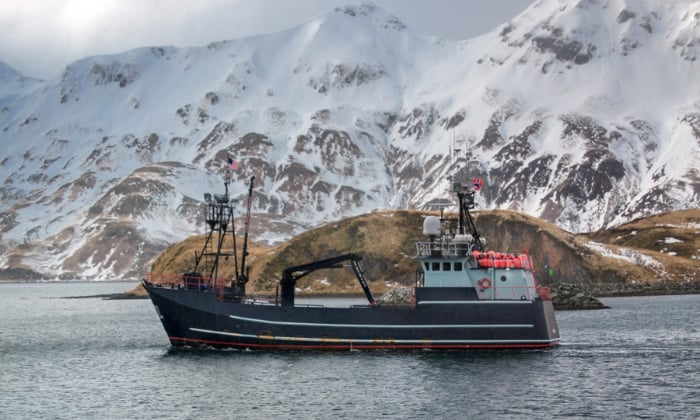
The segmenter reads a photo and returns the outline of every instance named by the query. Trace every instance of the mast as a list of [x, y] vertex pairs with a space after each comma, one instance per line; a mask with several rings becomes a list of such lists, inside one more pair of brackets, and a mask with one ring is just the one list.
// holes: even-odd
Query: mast
[[457, 194], [459, 205], [459, 225], [458, 227], [460, 235], [465, 233], [465, 228], [467, 228], [472, 236], [476, 247], [480, 251], [484, 251], [482, 243], [480, 239], [480, 235], [476, 228], [473, 218], [469, 210], [475, 207], [474, 197], [475, 193], [458, 181], [454, 181], [452, 185], [452, 190]]
[[[226, 192], [224, 195], [207, 193], [204, 194], [205, 204], [205, 218], [207, 229], [205, 242], [200, 252], [195, 254], [195, 264], [193, 272], [189, 274], [201, 276], [199, 273], [200, 266], [206, 278], [211, 279], [213, 287], [217, 285], [219, 273], [219, 264], [221, 256], [227, 259], [231, 256], [235, 256], [235, 235], [233, 221], [233, 213], [235, 200], [231, 200], [228, 194], [228, 182], [225, 182]], [[224, 245], [227, 237], [230, 237], [233, 244], [233, 251]]]
[[243, 243], [240, 272], [236, 268], [237, 283], [240, 285], [244, 285], [248, 280], [248, 271], [246, 267], [246, 257], [248, 254], [247, 249], [251, 212], [252, 198], [255, 176], [250, 177], [250, 183], [249, 187], [247, 209], [245, 224], [244, 238]]
[[[234, 272], [237, 278], [238, 274], [237, 251], [236, 243], [234, 218], [232, 208], [231, 213], [230, 221], [231, 225], [232, 241], [233, 254], [234, 268]], [[229, 184], [232, 178], [232, 171], [230, 167], [231, 166], [227, 166], [225, 176], [224, 178], [225, 194], [228, 203], [234, 201], [229, 199]], [[219, 257], [224, 235], [220, 234], [219, 239], [218, 251]], [[218, 256], [217, 259], [217, 277], [218, 279]]]

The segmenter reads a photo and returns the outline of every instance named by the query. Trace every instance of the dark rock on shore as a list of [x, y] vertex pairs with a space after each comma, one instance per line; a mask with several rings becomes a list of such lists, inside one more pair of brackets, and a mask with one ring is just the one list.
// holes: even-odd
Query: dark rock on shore
[[568, 284], [559, 284], [550, 289], [551, 293], [553, 306], [557, 310], [597, 309], [609, 309], [605, 305], [583, 288], [576, 285]]
[[671, 295], [694, 294], [700, 294], [700, 281], [693, 281], [689, 280], [680, 282], [667, 282], [649, 283], [645, 282], [631, 283], [613, 283], [595, 284], [591, 288], [594, 295], [600, 297], [635, 296]]

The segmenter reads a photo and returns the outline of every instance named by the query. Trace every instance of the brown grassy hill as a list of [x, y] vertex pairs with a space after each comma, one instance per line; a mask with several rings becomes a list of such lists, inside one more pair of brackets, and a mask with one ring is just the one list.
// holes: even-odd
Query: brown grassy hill
[[[258, 290], [273, 290], [284, 268], [341, 254], [355, 253], [363, 256], [362, 267], [374, 293], [380, 293], [400, 285], [410, 285], [415, 283], [415, 271], [418, 266], [412, 258], [415, 254], [415, 242], [421, 238], [423, 214], [415, 211], [390, 211], [373, 213], [346, 219], [308, 231], [279, 246], [274, 252], [267, 253], [259, 273]], [[297, 285], [302, 289], [319, 293], [362, 293], [354, 274], [349, 270], [318, 271], [301, 280]]]
[[[694, 210], [670, 213], [632, 222], [612, 230], [583, 235], [574, 235], [541, 220], [518, 212], [497, 210], [475, 212], [476, 225], [490, 249], [508, 252], [529, 252], [535, 264], [535, 273], [539, 281], [547, 284], [570, 283], [586, 286], [695, 281], [700, 277], [700, 233], [700, 211]], [[372, 213], [342, 220], [310, 230], [274, 248], [252, 243], [250, 247], [251, 282], [248, 291], [260, 294], [273, 294], [283, 268], [346, 253], [357, 253], [363, 256], [362, 266], [375, 296], [395, 287], [414, 285], [417, 264], [413, 259], [416, 241], [422, 240], [422, 220], [427, 213], [412, 211], [386, 211]], [[350, 268], [318, 271], [299, 281], [298, 287], [308, 294], [360, 294], [361, 290]], [[155, 273], [180, 273], [192, 270], [194, 251], [201, 251], [204, 236], [196, 236], [173, 246], [161, 254], [152, 266]], [[232, 276], [233, 266], [230, 261], [220, 270], [220, 276]]]
[[690, 209], [681, 211], [670, 212], [636, 220], [612, 229], [597, 232], [580, 237], [600, 243], [608, 244], [610, 249], [636, 250], [641, 254], [655, 259], [659, 264], [654, 270], [657, 276], [648, 281], [657, 281], [684, 282], [700, 280], [700, 209]]
[[700, 248], [700, 209], [689, 209], [687, 210], [665, 213], [646, 218], [636, 220], [609, 230], [605, 230], [587, 235], [593, 240], [600, 242], [621, 246], [643, 249], [688, 259], [697, 259]]

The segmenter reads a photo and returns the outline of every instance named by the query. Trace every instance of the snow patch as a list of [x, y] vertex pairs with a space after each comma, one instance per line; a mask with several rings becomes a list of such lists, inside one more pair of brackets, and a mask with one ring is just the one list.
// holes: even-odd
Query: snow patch
[[627, 248], [621, 247], [616, 250], [611, 249], [600, 243], [596, 242], [588, 242], [585, 246], [589, 249], [598, 253], [605, 257], [613, 258], [623, 260], [634, 264], [651, 268], [661, 268], [662, 264], [655, 259], [638, 251]]

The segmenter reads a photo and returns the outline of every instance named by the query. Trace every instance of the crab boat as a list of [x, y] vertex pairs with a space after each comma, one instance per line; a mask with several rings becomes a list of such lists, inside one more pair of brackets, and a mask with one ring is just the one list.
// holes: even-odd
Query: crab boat
[[[422, 224], [426, 240], [416, 243], [415, 259], [418, 265], [410, 302], [402, 305], [377, 304], [360, 265], [361, 255], [347, 254], [301, 264], [283, 270], [275, 299], [259, 300], [246, 295], [249, 270], [246, 266], [248, 232], [254, 177], [250, 182], [242, 250], [237, 249], [234, 219], [235, 200], [229, 198], [227, 181], [225, 195], [205, 194], [206, 241], [202, 251], [195, 254], [194, 270], [188, 273], [168, 276], [150, 273], [142, 281], [173, 347], [194, 346], [249, 349], [334, 350], [374, 349], [399, 350], [422, 349], [513, 349], [544, 348], [558, 345], [560, 340], [554, 311], [548, 289], [537, 286], [529, 255], [486, 251], [470, 212], [474, 207], [475, 192], [458, 181], [451, 184], [458, 201], [459, 217], [448, 221], [442, 216], [427, 216]], [[316, 270], [345, 266], [352, 268], [367, 298], [367, 304], [336, 307], [295, 303], [296, 280]], [[218, 278], [219, 263], [233, 260], [234, 279]]]

